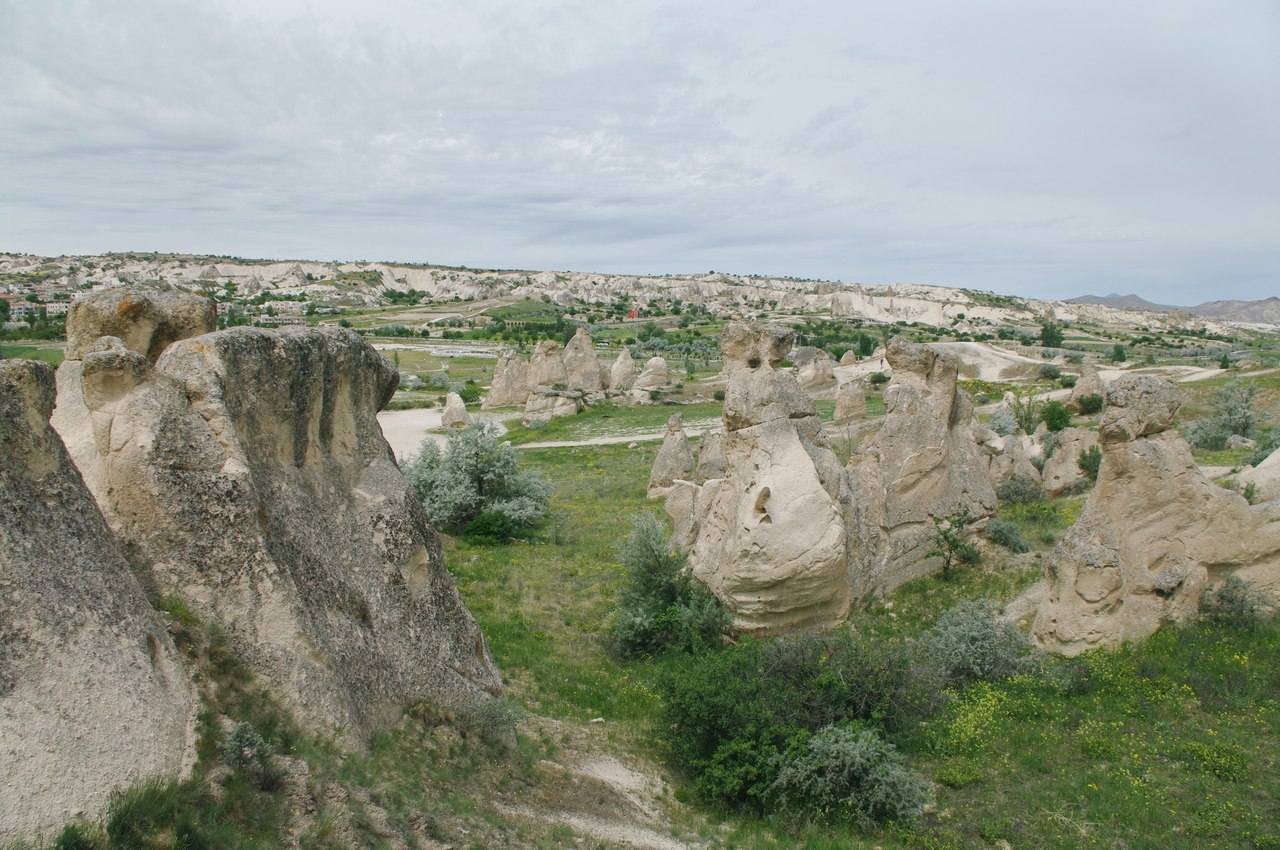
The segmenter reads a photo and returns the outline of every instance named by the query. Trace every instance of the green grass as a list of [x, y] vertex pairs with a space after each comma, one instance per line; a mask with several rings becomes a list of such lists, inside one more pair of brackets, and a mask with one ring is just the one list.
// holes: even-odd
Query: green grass
[[518, 419], [506, 423], [509, 429], [506, 438], [516, 445], [534, 442], [557, 442], [585, 440], [605, 436], [635, 434], [662, 430], [671, 414], [678, 413], [684, 416], [686, 432], [699, 430], [719, 419], [722, 409], [721, 402], [701, 402], [681, 405], [666, 405], [662, 404], [631, 406], [606, 404], [596, 405], [575, 416], [556, 419], [541, 428], [529, 429], [521, 425]]
[[63, 347], [62, 343], [34, 342], [7, 342], [0, 345], [0, 354], [6, 359], [38, 359], [56, 367], [62, 363], [64, 359]]

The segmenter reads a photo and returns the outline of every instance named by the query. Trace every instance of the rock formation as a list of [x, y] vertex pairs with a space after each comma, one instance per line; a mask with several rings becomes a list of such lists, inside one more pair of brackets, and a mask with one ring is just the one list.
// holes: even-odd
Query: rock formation
[[451, 392], [447, 394], [446, 401], [441, 418], [442, 425], [447, 428], [462, 428], [470, 422], [470, 417], [466, 409], [465, 404], [458, 393]]
[[536, 422], [544, 425], [552, 419], [574, 415], [580, 412], [584, 406], [581, 392], [574, 390], [555, 390], [548, 387], [537, 387], [529, 393], [526, 403], [522, 422], [526, 427], [535, 426]]
[[72, 303], [66, 320], [67, 342], [64, 353], [68, 360], [79, 360], [92, 349], [98, 338], [112, 336], [121, 339], [126, 348], [142, 354], [153, 363], [167, 346], [178, 340], [210, 332], [216, 329], [216, 308], [211, 300], [200, 296], [173, 292], [160, 293], [128, 289], [113, 289], [93, 293], [84, 299]]
[[867, 413], [865, 393], [860, 381], [850, 380], [839, 385], [836, 391], [835, 406], [833, 421], [836, 426], [846, 425], [864, 419]]
[[1083, 486], [1087, 481], [1087, 477], [1078, 464], [1082, 455], [1091, 448], [1099, 445], [1097, 433], [1089, 429], [1075, 428], [1066, 428], [1057, 434], [1053, 452], [1045, 463], [1041, 479], [1046, 493], [1050, 496], [1056, 497], [1078, 486]]
[[724, 413], [726, 431], [721, 441], [725, 477], [707, 480], [703, 486], [681, 483], [674, 487], [666, 502], [677, 526], [677, 538], [690, 543], [692, 571], [730, 608], [739, 629], [772, 629], [830, 625], [845, 615], [850, 599], [847, 573], [846, 520], [850, 498], [845, 473], [829, 447], [815, 408], [790, 371], [780, 369], [780, 362], [791, 349], [794, 334], [790, 330], [731, 324], [726, 327], [721, 340], [728, 382]]
[[878, 429], [868, 436], [849, 462], [855, 500], [851, 573], [855, 598], [871, 592], [887, 592], [907, 581], [924, 575], [938, 568], [938, 559], [929, 556], [936, 531], [933, 518], [945, 518], [966, 509], [976, 522], [995, 514], [996, 498], [990, 478], [990, 459], [975, 440], [976, 420], [968, 394], [957, 388], [958, 361], [952, 356], [896, 336], [888, 345], [886, 355], [893, 377], [883, 394], [887, 412]]
[[395, 370], [358, 335], [340, 328], [269, 330], [237, 328], [176, 342], [154, 363], [109, 339], [61, 369], [78, 374], [88, 418], [60, 424], [85, 479], [140, 572], [148, 573], [160, 591], [176, 594], [207, 620], [223, 626], [234, 650], [305, 720], [359, 742], [396, 719], [405, 704], [425, 698], [444, 705], [468, 705], [498, 692], [501, 684], [482, 637], [443, 564], [439, 541], [395, 462], [374, 417], [396, 389]]
[[1080, 411], [1080, 399], [1090, 396], [1103, 396], [1105, 392], [1103, 383], [1096, 369], [1090, 363], [1085, 363], [1082, 367], [1081, 374], [1073, 388], [1066, 406], [1073, 411]]
[[569, 388], [589, 393], [603, 391], [609, 387], [609, 372], [602, 367], [595, 352], [592, 338], [580, 327], [563, 351], [562, 360], [567, 378], [566, 383]]
[[531, 390], [537, 387], [566, 388], [568, 384], [568, 373], [564, 364], [560, 344], [553, 340], [542, 340], [536, 344], [529, 363], [528, 378], [528, 385]]
[[823, 350], [809, 346], [801, 346], [792, 353], [792, 361], [796, 371], [797, 380], [803, 388], [811, 392], [835, 387], [834, 365], [829, 355]]
[[518, 356], [515, 351], [510, 351], [499, 358], [494, 370], [492, 384], [481, 405], [483, 410], [524, 404], [530, 391], [529, 376], [529, 364]]
[[633, 383], [633, 389], [648, 389], [666, 386], [668, 382], [668, 368], [666, 360], [658, 355], [649, 359], [646, 363], [643, 370]]
[[1179, 403], [1175, 385], [1151, 376], [1125, 376], [1110, 386], [1099, 430], [1103, 456], [1098, 478], [1079, 519], [1064, 535], [1045, 564], [1045, 588], [1033, 627], [1033, 636], [1044, 649], [1069, 655], [1146, 637], [1166, 622], [1185, 623], [1195, 616], [1205, 587], [1232, 574], [1250, 582], [1274, 605], [1280, 600], [1280, 503], [1251, 506], [1239, 495], [1213, 484], [1201, 474], [1183, 437], [1172, 428]]
[[695, 472], [694, 458], [688, 438], [683, 429], [683, 416], [677, 412], [669, 418], [663, 443], [654, 462], [648, 484], [648, 497], [653, 498], [666, 495], [677, 480], [693, 481]]
[[1253, 494], [1256, 501], [1267, 501], [1280, 500], [1280, 449], [1273, 452], [1255, 467], [1247, 468], [1238, 475], [1236, 480], [1242, 491], [1252, 483], [1253, 487]]
[[105, 809], [110, 791], [155, 776], [176, 776], [194, 760], [194, 714], [198, 703], [166, 629], [148, 601], [59, 438], [47, 424], [56, 396], [53, 371], [42, 362], [0, 361], [0, 844], [54, 834], [65, 822], [83, 814], [92, 819]]
[[839, 366], [850, 366], [856, 364], [858, 359], [856, 353], [851, 349], [844, 352], [839, 361]]
[[726, 461], [723, 450], [722, 434], [718, 432], [714, 433], [704, 432], [699, 441], [696, 462], [695, 480], [699, 485], [709, 479], [724, 477]]
[[986, 443], [992, 452], [992, 456], [989, 477], [993, 487], [998, 488], [999, 484], [1006, 480], [1018, 478], [1027, 478], [1037, 482], [1041, 481], [1041, 472], [1031, 461], [1032, 457], [1039, 456], [1039, 448], [1032, 437], [1020, 434], [1016, 434], [997, 438]]
[[610, 372], [610, 388], [618, 390], [627, 390], [632, 387], [637, 377], [637, 370], [629, 348], [624, 346], [618, 357], [612, 365]]

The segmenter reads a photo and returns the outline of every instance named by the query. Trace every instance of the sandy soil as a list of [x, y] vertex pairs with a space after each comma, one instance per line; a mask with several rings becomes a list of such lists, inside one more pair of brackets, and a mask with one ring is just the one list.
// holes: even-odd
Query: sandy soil
[[[390, 445], [397, 460], [402, 460], [417, 453], [423, 440], [429, 438], [442, 445], [446, 442], [447, 434], [437, 431], [442, 427], [441, 418], [443, 409], [438, 407], [390, 411], [384, 411], [378, 414], [377, 418], [385, 438]], [[505, 433], [506, 429], [499, 420], [482, 413], [471, 413], [472, 418], [493, 422], [498, 428], [500, 433]], [[431, 429], [437, 429], [436, 433], [430, 433]]]

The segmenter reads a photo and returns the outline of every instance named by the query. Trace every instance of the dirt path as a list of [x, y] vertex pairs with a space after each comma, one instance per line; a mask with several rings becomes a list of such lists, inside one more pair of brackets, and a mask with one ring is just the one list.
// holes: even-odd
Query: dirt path
[[[430, 439], [444, 446], [448, 434], [438, 431], [442, 426], [441, 418], [443, 409], [438, 407], [380, 412], [377, 417], [381, 429], [397, 460], [402, 460], [417, 453], [424, 439]], [[507, 429], [498, 419], [482, 413], [471, 413], [472, 418], [494, 423], [502, 434]]]

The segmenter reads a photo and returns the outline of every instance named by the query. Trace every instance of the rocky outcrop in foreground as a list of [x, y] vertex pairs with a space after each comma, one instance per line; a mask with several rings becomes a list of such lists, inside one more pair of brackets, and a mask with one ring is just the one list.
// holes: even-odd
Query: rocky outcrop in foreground
[[226, 630], [233, 649], [305, 720], [357, 742], [397, 719], [405, 704], [421, 699], [458, 707], [499, 692], [499, 678], [479, 629], [460, 599], [444, 565], [439, 542], [374, 419], [396, 387], [396, 374], [391, 366], [356, 334], [337, 328], [268, 330], [238, 328], [181, 340], [167, 347], [154, 363], [111, 338], [99, 340], [81, 362], [67, 361], [62, 391], [80, 391], [87, 417], [57, 422], [104, 513], [128, 548], [138, 572]]
[[155, 776], [177, 776], [193, 758], [195, 698], [165, 627], [149, 603], [58, 436], [47, 424], [55, 396], [54, 373], [45, 363], [3, 360], [0, 364], [0, 844], [54, 833], [67, 821], [81, 815], [92, 818], [105, 809], [110, 791]]
[[1244, 498], [1209, 481], [1200, 472], [1183, 437], [1172, 427], [1179, 404], [1176, 386], [1148, 375], [1120, 378], [1109, 387], [1099, 429], [1103, 457], [1097, 481], [1077, 522], [1068, 530], [1045, 563], [1045, 588], [1033, 626], [1034, 639], [1044, 648], [1067, 655], [1147, 637], [1165, 623], [1186, 623], [1195, 617], [1205, 588], [1232, 574], [1252, 583], [1274, 606], [1280, 599], [1280, 502], [1250, 507]]

